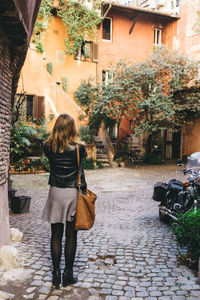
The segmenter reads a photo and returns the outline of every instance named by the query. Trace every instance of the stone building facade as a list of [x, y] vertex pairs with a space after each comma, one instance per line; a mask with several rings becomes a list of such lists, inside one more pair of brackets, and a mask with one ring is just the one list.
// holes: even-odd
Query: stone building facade
[[31, 34], [37, 15], [41, 0], [29, 0], [25, 2], [21, 0], [1, 0], [0, 5], [0, 247], [5, 244], [9, 244], [10, 240], [9, 215], [8, 204], [8, 190], [7, 186], [8, 182], [10, 133], [11, 115], [12, 105], [16, 91], [21, 69], [23, 65], [26, 55]]

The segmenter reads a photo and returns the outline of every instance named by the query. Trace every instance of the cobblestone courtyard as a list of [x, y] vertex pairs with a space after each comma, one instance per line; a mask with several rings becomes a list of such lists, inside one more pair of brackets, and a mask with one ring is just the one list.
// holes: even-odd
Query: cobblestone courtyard
[[[175, 173], [176, 166], [169, 165], [165, 166], [143, 166], [131, 168], [112, 168], [86, 171], [86, 177], [89, 187], [99, 196], [96, 205], [96, 219], [95, 226], [88, 232], [78, 232], [78, 247], [75, 266], [75, 274], [80, 279], [76, 285], [58, 290], [53, 290], [51, 284], [51, 264], [49, 244], [50, 240], [50, 225], [41, 220], [42, 211], [48, 194], [48, 174], [36, 175], [13, 175], [14, 187], [18, 190], [18, 194], [30, 195], [32, 199], [30, 213], [20, 215], [10, 214], [11, 226], [19, 229], [24, 233], [23, 242], [14, 244], [18, 248], [23, 266], [31, 271], [31, 276], [25, 283], [21, 284], [16, 281], [10, 284], [0, 286], [0, 290], [6, 291], [12, 294], [13, 299], [39, 299], [58, 300], [67, 299], [96, 300], [100, 299], [113, 300], [143, 299], [156, 300], [186, 300], [200, 299], [200, 286], [197, 282], [197, 276], [189, 269], [178, 262], [177, 257], [178, 249], [169, 227], [159, 221], [157, 203], [152, 200], [153, 184], [157, 181], [167, 181], [173, 178], [184, 179], [183, 175]], [[62, 261], [62, 270], [64, 267], [64, 261]]]

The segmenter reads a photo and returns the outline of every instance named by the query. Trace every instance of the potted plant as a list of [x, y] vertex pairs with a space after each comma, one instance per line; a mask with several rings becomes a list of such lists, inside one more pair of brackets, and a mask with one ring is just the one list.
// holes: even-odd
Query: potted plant
[[180, 246], [186, 249], [186, 255], [182, 254], [180, 250], [181, 258], [186, 262], [192, 267], [198, 269], [199, 283], [200, 281], [200, 243], [200, 209], [196, 210], [198, 211], [192, 210], [184, 214], [180, 214], [178, 218], [178, 222], [174, 223], [172, 227], [177, 241]]

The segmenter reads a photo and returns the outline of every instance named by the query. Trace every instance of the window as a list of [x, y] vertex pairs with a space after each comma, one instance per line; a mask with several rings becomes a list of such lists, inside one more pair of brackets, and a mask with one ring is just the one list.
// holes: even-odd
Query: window
[[91, 42], [89, 42], [85, 41], [84, 48], [84, 55], [86, 59], [90, 59], [91, 57], [92, 51], [91, 46]]
[[30, 120], [28, 119], [33, 118], [33, 95], [26, 95], [26, 120]]
[[82, 45], [78, 50], [77, 53], [74, 57], [75, 59], [82, 60], [91, 60], [95, 62], [99, 61], [98, 60], [98, 47], [97, 43], [94, 43], [90, 41], [84, 41], [83, 40]]
[[180, 6], [179, 5], [179, 0], [176, 0], [176, 7]]
[[106, 86], [111, 83], [113, 83], [113, 72], [107, 70], [103, 70], [102, 73], [102, 81], [105, 86]]
[[44, 117], [45, 113], [45, 98], [41, 96], [30, 95], [26, 95], [24, 96], [20, 94], [19, 93], [16, 97], [15, 106], [17, 109], [19, 113], [19, 119], [24, 122], [27, 121], [34, 119], [38, 120]]
[[110, 18], [106, 18], [103, 20], [102, 27], [102, 39], [105, 40], [111, 41], [112, 39], [112, 19]]
[[161, 47], [161, 36], [162, 30], [160, 29], [156, 29], [155, 27], [154, 32], [154, 46], [158, 46]]

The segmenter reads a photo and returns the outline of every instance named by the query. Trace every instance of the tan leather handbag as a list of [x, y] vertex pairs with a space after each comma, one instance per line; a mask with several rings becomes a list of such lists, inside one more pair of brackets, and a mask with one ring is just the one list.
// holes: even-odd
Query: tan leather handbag
[[80, 186], [81, 188], [81, 177], [79, 165], [80, 165], [80, 158], [79, 149], [78, 145], [76, 145], [77, 151], [77, 159], [79, 172], [78, 173], [78, 195], [76, 213], [76, 218], [75, 229], [78, 230], [87, 230], [91, 229], [94, 223], [95, 219], [95, 203], [97, 196], [91, 191], [87, 189], [85, 193], [82, 192]]

